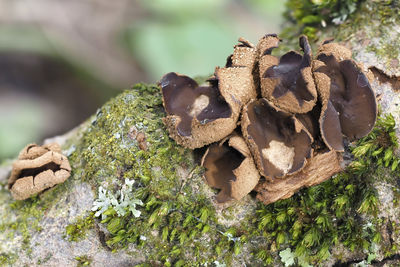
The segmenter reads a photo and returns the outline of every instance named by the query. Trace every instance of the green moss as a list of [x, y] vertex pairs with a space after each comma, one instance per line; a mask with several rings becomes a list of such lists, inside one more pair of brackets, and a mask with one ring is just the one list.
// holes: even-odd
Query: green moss
[[11, 253], [0, 253], [0, 266], [11, 266], [15, 263], [18, 258], [17, 254]]
[[[141, 212], [139, 218], [128, 212], [122, 217], [110, 206], [103, 214], [108, 216], [101, 221], [91, 213], [66, 226], [66, 233], [70, 241], [78, 241], [96, 224], [101, 223], [107, 230], [105, 234], [105, 244], [115, 251], [123, 249], [134, 257], [140, 256], [146, 259], [143, 264], [172, 266], [198, 266], [219, 262], [231, 266], [239, 263], [257, 265], [278, 265], [280, 251], [290, 248], [296, 256], [297, 263], [305, 261], [316, 264], [322, 263], [332, 252], [330, 248], [341, 243], [350, 250], [356, 251], [372, 250], [373, 244], [382, 242], [378, 230], [387, 222], [383, 219], [374, 219], [379, 204], [373, 184], [375, 179], [386, 179], [382, 172], [393, 172], [392, 177], [397, 177], [399, 159], [392, 153], [398, 144], [394, 134], [394, 121], [391, 116], [380, 118], [374, 130], [350, 149], [355, 160], [346, 171], [317, 186], [302, 190], [291, 198], [266, 206], [258, 203], [256, 214], [251, 214], [229, 227], [221, 222], [235, 216], [236, 205], [218, 214], [210, 201], [210, 190], [202, 180], [203, 169], [194, 160], [192, 152], [177, 145], [170, 139], [162, 122], [163, 112], [160, 93], [158, 87], [139, 84], [104, 105], [85, 127], [84, 131], [74, 144], [75, 150], [69, 158], [73, 169], [71, 178], [65, 183], [34, 198], [24, 201], [14, 201], [6, 208], [10, 211], [0, 211], [2, 222], [0, 229], [9, 231], [10, 236], [22, 234], [28, 251], [31, 247], [29, 242], [32, 231], [40, 231], [39, 223], [42, 215], [64, 194], [68, 194], [68, 188], [82, 180], [92, 185], [94, 193], [101, 186], [113, 193], [119, 192], [127, 178], [134, 181], [132, 193], [134, 198], [142, 201], [144, 205], [135, 207]], [[135, 132], [141, 131], [146, 135], [147, 149], [141, 150], [135, 138]], [[6, 219], [6, 214], [11, 211], [17, 214], [15, 220]], [[78, 264], [90, 263], [90, 258], [78, 257]], [[3, 188], [0, 192], [0, 200], [10, 198]], [[4, 254], [3, 260], [11, 261], [11, 256]], [[393, 251], [393, 247], [386, 247], [387, 252]]]
[[[39, 232], [42, 230], [39, 225], [40, 219], [42, 216], [44, 208], [43, 206], [39, 204], [38, 197], [32, 198], [25, 201], [14, 201], [10, 203], [10, 204], [3, 213], [3, 217], [0, 226], [0, 231], [7, 232], [7, 236], [12, 239], [18, 236], [22, 236], [22, 249], [29, 255], [31, 252], [30, 240], [32, 232]], [[8, 215], [13, 213], [18, 215], [12, 218], [8, 218]]]
[[[108, 216], [100, 222], [107, 228], [106, 243], [112, 250], [127, 249], [131, 243], [139, 249], [147, 264], [162, 264], [168, 266], [202, 265], [216, 261], [231, 265], [239, 261], [273, 265], [278, 257], [278, 252], [289, 246], [299, 260], [319, 264], [330, 256], [330, 248], [341, 243], [351, 251], [361, 251], [370, 249], [374, 243], [379, 243], [381, 238], [378, 231], [380, 226], [374, 218], [377, 212], [378, 200], [373, 186], [374, 178], [382, 168], [397, 170], [397, 159], [391, 152], [397, 145], [394, 135], [394, 122], [392, 117], [381, 118], [369, 136], [362, 139], [352, 149], [355, 160], [346, 171], [320, 185], [302, 190], [291, 198], [267, 206], [259, 204], [256, 214], [229, 228], [221, 224], [207, 194], [202, 178], [203, 169], [197, 166], [193, 158], [192, 152], [177, 145], [169, 138], [162, 122], [163, 112], [160, 93], [158, 87], [139, 84], [111, 101], [99, 110], [71, 158], [72, 165], [81, 167], [80, 176], [96, 188], [101, 185], [114, 194], [120, 190], [126, 179], [135, 180], [133, 193], [135, 198], [143, 201], [143, 206], [137, 207], [141, 215], [135, 218], [131, 213], [121, 216], [111, 207], [103, 213]], [[93, 214], [68, 227], [72, 237], [81, 235], [79, 227], [85, 230], [87, 221], [91, 222]], [[146, 133], [147, 150], [140, 150], [132, 129]], [[193, 170], [186, 178], [178, 175], [180, 169]], [[230, 208], [222, 213], [228, 217], [235, 208]], [[135, 250], [127, 251], [134, 256]]]
[[[291, 0], [287, 2], [287, 10], [285, 15], [288, 20], [284, 29], [281, 35], [285, 40], [286, 50], [298, 47], [297, 43], [298, 36], [303, 33], [309, 37], [314, 50], [320, 41], [334, 37], [337, 42], [348, 41], [350, 46], [362, 48], [354, 49], [353, 54], [371, 52], [376, 55], [378, 62], [382, 64], [381, 68], [388, 70], [395, 68], [393, 60], [399, 57], [398, 41], [400, 37], [396, 30], [395, 30], [400, 20], [400, 2], [392, 0], [381, 1], [347, 0], [342, 0], [328, 1], [322, 0], [318, 1], [314, 0]], [[347, 18], [339, 25], [335, 25], [331, 22], [340, 17]], [[327, 22], [324, 28], [322, 21]]]
[[381, 237], [378, 230], [382, 224], [380, 220], [376, 219], [378, 202], [377, 194], [373, 185], [377, 179], [383, 179], [382, 172], [391, 171], [390, 177], [398, 178], [399, 158], [395, 156], [393, 152], [398, 146], [395, 134], [395, 122], [391, 115], [384, 117], [380, 117], [373, 131], [367, 136], [358, 141], [356, 145], [351, 148], [354, 159], [346, 171], [319, 185], [302, 190], [290, 199], [282, 200], [267, 206], [260, 205], [256, 222], [258, 229], [252, 235], [262, 235], [266, 237], [267, 243], [266, 247], [257, 252], [257, 256], [267, 264], [272, 264], [275, 251], [287, 247], [292, 248], [296, 256], [318, 265], [330, 256], [330, 248], [340, 243], [352, 251], [368, 251], [376, 244], [380, 243]]
[[292, 39], [303, 33], [308, 36], [311, 40], [315, 40], [319, 35], [318, 31], [327, 26], [344, 22], [356, 10], [359, 3], [364, 2], [361, 0], [290, 0], [286, 2], [287, 9], [285, 13], [285, 17], [289, 22], [289, 24], [283, 32], [282, 36], [286, 38]]
[[94, 222], [94, 212], [91, 212], [88, 216], [79, 218], [76, 222], [67, 226], [66, 227], [66, 235], [68, 236], [68, 240], [71, 241], [76, 241], [80, 240], [86, 236], [86, 232], [90, 229], [93, 228]]
[[[170, 139], [162, 122], [163, 110], [159, 88], [155, 86], [147, 86], [139, 84], [112, 100], [101, 108], [91, 122], [76, 149], [70, 157], [70, 161], [74, 169], [80, 169], [79, 176], [97, 188], [101, 185], [115, 195], [122, 187], [125, 179], [135, 180], [133, 193], [135, 198], [143, 201], [143, 206], [137, 208], [142, 214], [137, 218], [130, 213], [120, 217], [112, 207], [103, 213], [108, 217], [101, 221], [109, 232], [105, 243], [114, 250], [125, 248], [130, 244], [136, 244], [145, 255], [149, 262], [160, 262], [166, 265], [194, 262], [202, 264], [215, 259], [230, 260], [230, 252], [238, 252], [238, 247], [223, 234], [227, 229], [217, 223], [214, 209], [204, 191], [205, 186], [202, 177], [203, 169], [195, 164], [192, 152], [179, 146]], [[66, 230], [72, 240], [81, 235], [87, 224], [94, 218], [92, 214], [84, 219], [68, 226]], [[141, 150], [135, 138], [135, 132], [141, 132], [146, 134], [147, 150]], [[224, 255], [214, 255], [216, 246], [223, 247]], [[186, 177], [178, 176], [179, 170], [191, 170]], [[74, 178], [79, 174], [73, 173]]]
[[39, 233], [43, 230], [40, 225], [41, 220], [44, 216], [63, 194], [67, 194], [68, 190], [67, 189], [70, 185], [70, 181], [67, 180], [65, 183], [49, 190], [44, 193], [23, 201], [17, 201], [12, 198], [9, 191], [6, 189], [6, 185], [2, 185], [0, 192], [0, 202], [3, 203], [2, 208], [0, 211], [0, 231], [6, 239], [3, 242], [9, 247], [13, 247], [13, 251], [18, 255], [24, 253], [29, 257], [34, 246], [31, 243], [31, 235]]
[[82, 256], [76, 257], [75, 258], [76, 262], [77, 260], [77, 267], [88, 266], [90, 266], [92, 261], [93, 260], [89, 257], [85, 255]]

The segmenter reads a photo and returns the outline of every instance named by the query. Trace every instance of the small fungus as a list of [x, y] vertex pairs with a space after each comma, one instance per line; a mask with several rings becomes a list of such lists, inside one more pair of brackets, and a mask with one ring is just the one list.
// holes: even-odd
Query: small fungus
[[374, 126], [377, 116], [377, 107], [375, 95], [366, 76], [363, 72], [361, 68], [351, 57], [351, 51], [344, 47], [335, 43], [326, 43], [320, 47], [313, 67], [315, 80], [322, 104], [322, 108], [320, 120], [321, 134], [327, 146], [331, 149], [342, 151], [344, 150], [343, 140], [342, 135], [346, 136], [350, 141], [361, 138], [369, 133]]
[[59, 145], [55, 143], [41, 146], [34, 144], [27, 145], [20, 153], [16, 162], [14, 162], [12, 171], [8, 182], [8, 186], [13, 196], [17, 200], [22, 200], [26, 199], [58, 184], [62, 183], [70, 176], [71, 168], [68, 160], [65, 156], [61, 154], [61, 149]]
[[238, 200], [242, 198], [255, 188], [258, 182], [260, 177], [259, 173], [255, 165], [249, 149], [248, 148], [243, 138], [236, 134], [223, 140], [218, 144], [212, 144], [207, 150], [202, 159], [202, 164], [205, 168], [205, 178], [208, 185], [221, 190], [216, 197], [217, 202], [222, 203], [228, 202], [232, 200]]
[[167, 115], [164, 119], [166, 125], [172, 138], [178, 143], [189, 148], [197, 148], [220, 140], [231, 134], [236, 127], [242, 106], [252, 99], [256, 98], [256, 92], [252, 73], [254, 68], [255, 54], [255, 47], [251, 44], [243, 39], [239, 39], [240, 44], [235, 46], [233, 55], [229, 57], [226, 67], [222, 68], [216, 68], [214, 75], [208, 80], [209, 84], [205, 86], [199, 86], [194, 80], [189, 77], [175, 73], [169, 73], [162, 77], [159, 83], [162, 91], [163, 98], [163, 102]]
[[263, 176], [270, 180], [277, 178], [300, 171], [306, 165], [306, 159], [310, 157], [312, 153], [311, 145], [314, 140], [304, 125], [292, 114], [276, 110], [269, 104], [267, 100], [262, 98], [251, 102], [243, 109], [242, 128], [243, 135], [251, 150], [258, 168]]
[[189, 77], [172, 73], [165, 75], [161, 80], [160, 85], [167, 116], [164, 120], [172, 138], [188, 148], [195, 148], [210, 144], [202, 160], [202, 164], [205, 168], [205, 180], [210, 186], [221, 190], [216, 197], [218, 203], [230, 203], [243, 197], [253, 190], [257, 192], [257, 199], [267, 204], [289, 197], [302, 188], [319, 184], [344, 169], [341, 152], [344, 148], [344, 138], [353, 141], [367, 135], [374, 126], [377, 115], [376, 98], [367, 78], [362, 69], [351, 57], [351, 51], [340, 45], [327, 41], [320, 46], [315, 60], [306, 36], [299, 37], [299, 43], [304, 55], [292, 50], [279, 58], [271, 55], [273, 49], [278, 47], [281, 41], [276, 34], [269, 34], [261, 38], [256, 48], [242, 37], [234, 48], [234, 53], [228, 57], [225, 68], [216, 68], [214, 76], [208, 80], [209, 86], [200, 86]]
[[271, 54], [272, 50], [278, 46], [280, 41], [277, 35], [265, 35], [258, 43], [259, 55], [259, 68], [261, 91], [262, 96], [266, 98], [275, 108], [288, 112], [295, 113], [305, 113], [311, 110], [315, 105], [317, 98], [317, 93], [313, 79], [311, 67], [312, 61], [312, 52], [306, 36], [300, 36], [299, 43], [303, 51], [303, 56], [295, 51], [291, 51], [285, 54], [279, 59]]

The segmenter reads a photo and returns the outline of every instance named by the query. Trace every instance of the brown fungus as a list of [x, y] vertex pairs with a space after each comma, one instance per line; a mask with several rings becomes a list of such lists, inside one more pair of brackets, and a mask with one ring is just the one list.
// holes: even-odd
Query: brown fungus
[[300, 36], [299, 43], [303, 51], [303, 56], [293, 50], [285, 54], [279, 59], [271, 54], [272, 50], [279, 46], [280, 39], [275, 35], [266, 35], [260, 40], [258, 45], [259, 61], [259, 70], [261, 90], [262, 96], [268, 100], [274, 106], [278, 109], [288, 112], [295, 113], [305, 113], [311, 111], [315, 104], [317, 99], [317, 94], [312, 74], [311, 66], [312, 58], [312, 52], [306, 36]]
[[[202, 164], [205, 168], [205, 179], [210, 186], [221, 189], [215, 199], [221, 204], [242, 198], [254, 189], [257, 193], [257, 199], [267, 204], [289, 197], [302, 188], [319, 184], [344, 169], [341, 151], [344, 150], [343, 135], [351, 141], [367, 134], [374, 126], [377, 110], [375, 97], [367, 78], [360, 67], [351, 58], [351, 51], [337, 44], [327, 41], [318, 49], [317, 58], [313, 60], [310, 46], [306, 37], [301, 35], [299, 43], [304, 55], [291, 51], [278, 58], [271, 55], [273, 49], [278, 47], [280, 40], [276, 34], [269, 34], [262, 38], [256, 48], [246, 40], [240, 39], [224, 68], [216, 68], [214, 76], [208, 80], [209, 86], [200, 86], [188, 77], [172, 73], [165, 75], [160, 83], [167, 116], [164, 120], [171, 135], [178, 143], [191, 148], [195, 148], [221, 140], [218, 144], [211, 144], [202, 159]], [[232, 133], [238, 124], [237, 120], [241, 113], [241, 137], [239, 133]], [[266, 178], [259, 180], [260, 175]], [[264, 98], [257, 99], [257, 95]]]
[[68, 160], [65, 156], [61, 154], [61, 149], [59, 145], [55, 143], [39, 146], [32, 144], [26, 146], [19, 155], [18, 160], [14, 162], [12, 171], [8, 182], [8, 186], [14, 198], [18, 200], [22, 200], [26, 199], [58, 184], [62, 183], [70, 176], [71, 168]]
[[343, 134], [351, 141], [358, 139], [368, 134], [374, 126], [377, 116], [377, 108], [376, 99], [373, 91], [366, 76], [361, 69], [351, 57], [351, 51], [346, 48], [335, 43], [324, 43], [319, 49], [316, 60], [313, 63], [313, 68], [315, 80], [322, 104], [322, 109], [320, 119], [320, 126], [322, 138], [330, 149], [340, 151], [344, 151], [343, 138]]
[[247, 67], [251, 69], [253, 69], [254, 68], [257, 55], [257, 51], [255, 47], [252, 43], [245, 39], [241, 37], [238, 41], [240, 43], [234, 46], [234, 53], [228, 57], [226, 65], [226, 67]]
[[235, 134], [223, 140], [218, 144], [212, 144], [207, 150], [202, 159], [202, 164], [205, 168], [205, 179], [208, 185], [221, 190], [216, 197], [216, 201], [219, 203], [225, 203], [234, 200], [239, 200], [249, 193], [258, 183], [260, 176], [249, 150], [243, 138]]
[[259, 183], [255, 189], [258, 193], [256, 198], [261, 201], [266, 205], [277, 201], [281, 199], [285, 199], [291, 197], [292, 195], [303, 187], [310, 187], [321, 183], [328, 179], [335, 174], [343, 170], [342, 165], [341, 167], [342, 158], [340, 154], [334, 151], [328, 151], [328, 152], [316, 154], [309, 162], [304, 169], [297, 173], [281, 179], [272, 181], [264, 181]]
[[306, 159], [311, 157], [312, 153], [311, 145], [314, 140], [304, 125], [290, 113], [275, 110], [265, 98], [250, 102], [244, 109], [242, 117], [242, 131], [245, 139], [249, 146], [261, 175], [272, 181], [276, 178], [281, 178], [289, 174], [295, 173], [301, 170], [305, 165], [307, 161]]
[[256, 98], [256, 92], [252, 72], [254, 68], [255, 54], [255, 47], [241, 39], [240, 40], [242, 45], [235, 46], [234, 52], [227, 64], [227, 67], [221, 68], [217, 67], [213, 77], [209, 79], [209, 85], [205, 86], [199, 86], [194, 80], [189, 77], [175, 73], [169, 73], [163, 76], [159, 84], [161, 88], [163, 97], [163, 102], [167, 115], [164, 121], [169, 131], [171, 137], [178, 143], [189, 148], [197, 148], [220, 140], [231, 134], [236, 127], [239, 116], [242, 106], [252, 99]]

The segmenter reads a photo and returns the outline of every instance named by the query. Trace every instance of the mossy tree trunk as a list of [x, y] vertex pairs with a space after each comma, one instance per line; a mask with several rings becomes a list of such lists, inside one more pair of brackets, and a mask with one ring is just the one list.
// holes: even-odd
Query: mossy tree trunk
[[[63, 145], [64, 152], [69, 158], [72, 168], [72, 175], [65, 183], [27, 201], [14, 201], [6, 188], [6, 182], [12, 163], [6, 161], [0, 169], [0, 265], [21, 266], [66, 266], [91, 264], [95, 266], [131, 266], [137, 264], [191, 266], [196, 265], [225, 266], [273, 266], [297, 264], [304, 266], [311, 264], [327, 266], [357, 263], [398, 264], [400, 260], [400, 180], [397, 166], [400, 161], [396, 151], [395, 133], [399, 136], [400, 108], [400, 65], [399, 61], [400, 41], [400, 5], [388, 6], [378, 1], [363, 2], [343, 25], [317, 29], [319, 38], [333, 37], [352, 49], [354, 56], [368, 70], [381, 107], [382, 117], [372, 135], [361, 141], [353, 151], [354, 163], [351, 169], [315, 187], [303, 190], [289, 199], [265, 207], [249, 195], [226, 210], [217, 209], [211, 200], [215, 192], [204, 185], [197, 155], [175, 144], [168, 136], [161, 120], [163, 114], [159, 89], [150, 85], [138, 85], [105, 104], [91, 119], [65, 136], [54, 139]], [[140, 215], [120, 210], [118, 205], [135, 199], [142, 201], [143, 205], [137, 204]], [[122, 200], [120, 194], [131, 180], [130, 197]], [[105, 208], [104, 212], [91, 211], [95, 199]], [[147, 138], [135, 139], [140, 131]], [[119, 204], [109, 202], [113, 195]], [[384, 116], [392, 113], [393, 118]]]

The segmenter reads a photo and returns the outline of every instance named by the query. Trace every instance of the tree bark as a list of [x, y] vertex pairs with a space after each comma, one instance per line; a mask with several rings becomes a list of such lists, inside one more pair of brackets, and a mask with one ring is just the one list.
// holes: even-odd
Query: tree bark
[[[99, 219], [90, 224], [83, 238], [77, 241], [71, 241], [66, 233], [66, 227], [88, 216], [93, 205], [99, 185], [111, 185], [121, 187], [124, 175], [130, 171], [136, 173], [129, 166], [135, 164], [132, 158], [140, 161], [143, 153], [153, 153], [154, 158], [167, 151], [171, 152], [165, 160], [173, 162], [175, 157], [184, 155], [174, 170], [179, 188], [170, 190], [179, 195], [183, 188], [190, 188], [193, 199], [211, 198], [215, 193], [204, 185], [200, 174], [196, 174], [197, 156], [176, 147], [161, 130], [152, 128], [159, 127], [163, 114], [159, 100], [149, 104], [147, 99], [140, 99], [149, 86], [142, 85], [117, 97], [106, 104], [89, 120], [66, 135], [48, 141], [56, 141], [62, 145], [64, 153], [70, 158], [72, 169], [72, 176], [62, 185], [48, 191], [33, 199], [22, 202], [15, 202], [6, 188], [12, 162], [4, 162], [0, 170], [0, 263], [11, 266], [35, 265], [50, 266], [70, 266], [87, 261], [94, 266], [126, 266], [145, 262], [157, 252], [138, 248], [134, 242], [127, 249], [111, 252], [109, 245], [104, 241], [110, 239], [110, 233]], [[368, 72], [381, 107], [382, 114], [392, 114], [398, 124], [400, 120], [400, 29], [399, 8], [388, 10], [378, 1], [366, 1], [343, 25], [321, 28], [322, 36], [333, 37], [351, 49], [356, 60], [362, 63]], [[377, 216], [383, 221], [380, 229], [383, 240], [391, 245], [398, 244], [390, 258], [377, 251], [376, 266], [391, 262], [399, 262], [400, 248], [400, 231], [393, 228], [399, 226], [400, 206], [394, 204], [399, 198], [392, 189], [399, 187], [394, 180], [386, 179], [376, 183], [375, 188], [378, 192], [379, 203]], [[234, 213], [229, 215], [212, 206], [216, 215], [217, 229], [227, 229], [234, 226], [251, 225], [256, 214], [257, 200], [248, 196], [233, 206]], [[328, 266], [338, 266], [360, 262], [368, 258], [368, 253], [360, 251], [353, 252], [339, 245], [331, 248], [331, 256], [323, 265]], [[246, 264], [253, 266], [261, 263], [251, 258], [249, 250], [262, 247], [265, 242], [254, 239], [244, 243], [244, 247], [231, 263], [232, 267]], [[157, 184], [148, 184], [155, 190], [163, 185], [161, 165], [165, 167], [165, 163], [153, 163], [152, 167], [139, 174], [144, 178], [149, 172], [157, 178]], [[128, 136], [140, 130], [146, 137], [146, 149], [150, 152], [143, 152], [138, 142]], [[154, 234], [149, 242], [161, 239], [161, 229], [156, 228]], [[221, 236], [211, 242], [219, 242], [223, 237], [219, 230], [214, 233]], [[210, 256], [210, 264], [217, 258], [216, 254], [205, 254]], [[282, 264], [275, 250], [276, 265]], [[192, 253], [193, 247], [187, 246], [188, 255]], [[151, 94], [156, 98], [160, 96], [153, 90]], [[133, 154], [122, 154], [132, 149]], [[148, 111], [138, 108], [148, 106]], [[397, 134], [400, 138], [400, 131], [398, 126]], [[153, 162], [150, 156], [147, 161]]]

